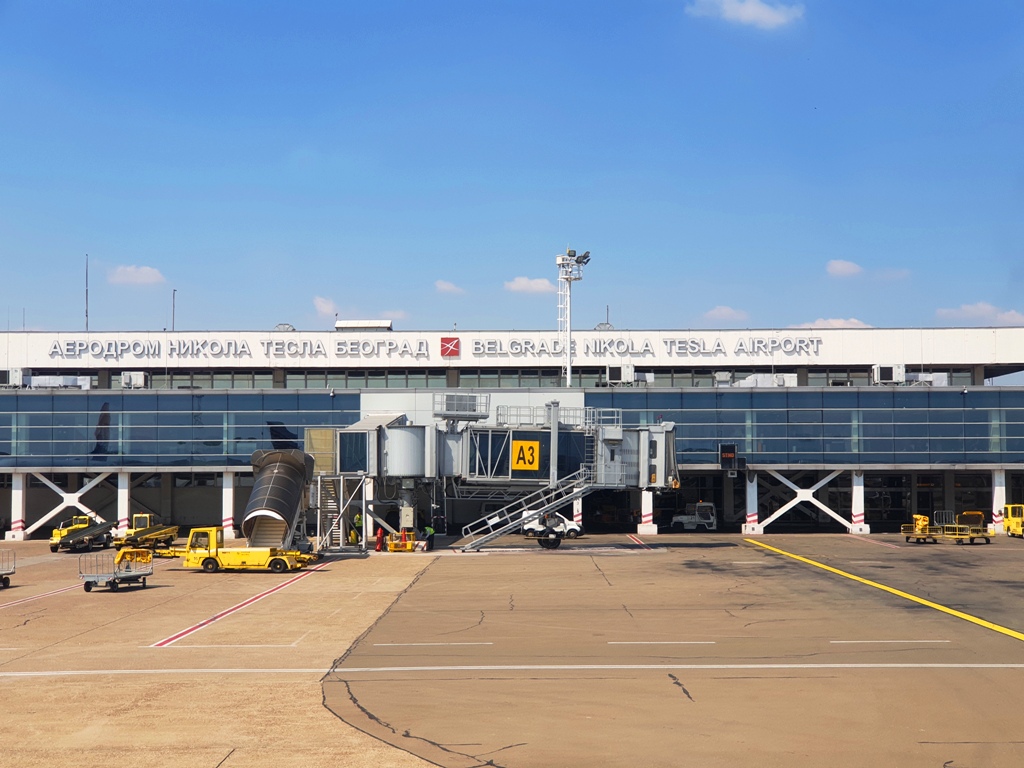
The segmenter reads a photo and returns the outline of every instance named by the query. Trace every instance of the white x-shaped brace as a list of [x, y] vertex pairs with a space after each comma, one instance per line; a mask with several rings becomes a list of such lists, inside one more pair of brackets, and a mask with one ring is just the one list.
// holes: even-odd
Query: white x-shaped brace
[[30, 534], [39, 528], [59, 513], [64, 508], [72, 506], [76, 507], [91, 518], [99, 522], [105, 522], [92, 510], [85, 506], [81, 499], [83, 495], [107, 478], [112, 473], [103, 473], [92, 479], [78, 491], [71, 493], [65, 491], [57, 486], [42, 474], [31, 473], [40, 481], [61, 497], [61, 503], [51, 510], [25, 530], [26, 535]]
[[819, 508], [850, 531], [853, 524], [816, 499], [813, 494], [836, 477], [842, 474], [842, 470], [833, 471], [810, 488], [802, 489], [776, 471], [772, 470], [765, 470], [771, 475], [795, 492], [796, 496], [761, 523], [763, 529], [799, 503], [805, 501]]

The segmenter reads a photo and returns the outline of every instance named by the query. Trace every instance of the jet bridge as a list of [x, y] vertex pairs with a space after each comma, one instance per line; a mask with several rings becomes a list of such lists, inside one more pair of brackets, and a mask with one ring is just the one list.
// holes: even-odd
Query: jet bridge
[[[678, 487], [673, 423], [624, 428], [620, 409], [560, 408], [556, 401], [541, 407], [499, 407], [492, 421], [486, 412], [487, 395], [439, 393], [435, 402], [435, 425], [410, 424], [403, 414], [369, 415], [336, 433], [335, 462], [339, 489], [357, 488], [361, 498], [333, 500], [333, 508], [356, 508], [363, 513], [364, 527], [370, 518], [387, 528], [419, 526], [433, 519], [433, 511], [448, 501], [487, 493], [506, 502], [503, 507], [464, 527], [465, 549], [473, 550], [597, 489], [656, 489]], [[367, 526], [361, 541], [367, 541], [371, 528]]]

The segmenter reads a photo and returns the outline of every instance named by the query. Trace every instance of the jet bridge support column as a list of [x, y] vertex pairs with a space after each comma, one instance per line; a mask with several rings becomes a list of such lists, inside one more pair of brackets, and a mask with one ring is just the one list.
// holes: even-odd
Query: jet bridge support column
[[852, 472], [853, 478], [851, 500], [851, 526], [849, 532], [852, 534], [870, 534], [870, 526], [864, 522], [865, 517], [864, 494], [864, 474], [862, 470], [855, 470]]
[[763, 527], [759, 523], [758, 500], [758, 487], [757, 472], [749, 471], [746, 475], [746, 521], [742, 528], [743, 535], [754, 535], [763, 534]]
[[119, 472], [117, 476], [118, 483], [117, 488], [117, 526], [116, 531], [118, 535], [124, 535], [126, 530], [130, 527], [131, 514], [130, 513], [130, 502], [131, 474], [127, 472]]
[[234, 506], [235, 472], [225, 471], [223, 474], [222, 485], [222, 523], [224, 540], [236, 539], [236, 534], [234, 524]]
[[650, 490], [643, 490], [641, 493], [641, 521], [637, 526], [637, 535], [657, 535], [658, 531], [658, 527], [653, 521], [654, 499], [654, 492]]
[[582, 526], [582, 517], [583, 501], [582, 496], [573, 500], [572, 504], [573, 514], [573, 521]]
[[26, 507], [25, 484], [25, 473], [13, 472], [11, 478], [12, 482], [11, 501], [11, 530], [6, 533], [5, 538], [9, 541], [25, 541], [25, 515]]
[[1006, 471], [1003, 469], [992, 470], [992, 533], [997, 534], [1004, 533], [1003, 507], [1006, 503]]

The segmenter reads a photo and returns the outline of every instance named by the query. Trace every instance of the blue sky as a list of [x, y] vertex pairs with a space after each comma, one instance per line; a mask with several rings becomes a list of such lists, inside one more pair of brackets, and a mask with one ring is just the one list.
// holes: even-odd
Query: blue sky
[[893, 326], [1024, 325], [1024, 4], [1011, 0], [786, 0], [504, 0], [320, 2], [0, 0], [0, 307], [11, 330], [83, 330], [85, 261], [89, 255], [90, 330], [158, 330], [171, 325], [173, 291], [177, 330], [259, 330], [287, 321], [302, 330], [328, 329], [336, 319], [391, 318], [401, 330], [557, 328], [556, 255], [569, 247], [594, 255], [573, 292], [573, 328], [589, 329], [607, 317], [618, 329], [777, 328], [807, 324]]

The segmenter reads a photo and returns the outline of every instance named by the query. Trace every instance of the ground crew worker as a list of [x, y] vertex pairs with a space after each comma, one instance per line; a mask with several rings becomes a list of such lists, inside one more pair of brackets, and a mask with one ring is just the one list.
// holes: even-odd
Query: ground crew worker
[[429, 551], [433, 550], [434, 546], [434, 540], [435, 530], [429, 525], [424, 527], [424, 531], [426, 542], [426, 550]]
[[363, 530], [363, 521], [362, 514], [357, 511], [353, 517], [353, 531], [357, 538], [355, 543], [362, 540]]

